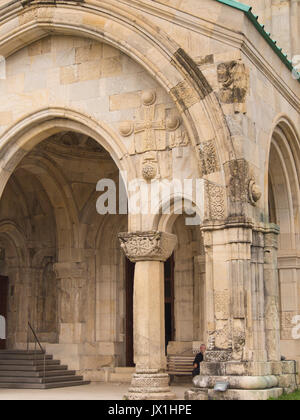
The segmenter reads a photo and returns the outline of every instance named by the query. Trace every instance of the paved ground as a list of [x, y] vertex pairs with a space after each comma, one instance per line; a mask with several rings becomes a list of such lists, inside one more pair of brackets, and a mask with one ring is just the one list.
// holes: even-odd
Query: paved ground
[[[93, 384], [84, 386], [68, 388], [63, 388], [51, 390], [12, 390], [0, 389], [0, 400], [121, 400], [128, 388], [128, 384], [110, 384], [102, 383], [100, 384]], [[172, 390], [176, 393], [178, 399], [183, 399], [184, 393], [189, 387], [181, 385], [172, 386]]]

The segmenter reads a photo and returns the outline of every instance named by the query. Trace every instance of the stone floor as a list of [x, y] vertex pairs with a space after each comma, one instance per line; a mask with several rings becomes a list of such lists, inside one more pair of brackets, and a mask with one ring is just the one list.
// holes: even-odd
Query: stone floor
[[[0, 389], [0, 400], [121, 400], [124, 394], [127, 392], [128, 384], [123, 384], [99, 383], [85, 386], [47, 390], [12, 390]], [[176, 394], [179, 400], [182, 400], [184, 396], [184, 392], [188, 389], [188, 386], [180, 385], [176, 385], [171, 388]]]

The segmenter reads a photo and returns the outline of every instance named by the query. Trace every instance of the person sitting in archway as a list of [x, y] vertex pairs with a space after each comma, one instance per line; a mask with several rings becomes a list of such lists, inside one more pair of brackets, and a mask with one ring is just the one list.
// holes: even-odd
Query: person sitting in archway
[[204, 359], [204, 355], [206, 350], [206, 345], [204, 344], [203, 343], [200, 347], [200, 352], [196, 355], [193, 366], [194, 366], [193, 373], [192, 371], [192, 376], [194, 377], [198, 375], [200, 375], [200, 367], [201, 361], [202, 363]]

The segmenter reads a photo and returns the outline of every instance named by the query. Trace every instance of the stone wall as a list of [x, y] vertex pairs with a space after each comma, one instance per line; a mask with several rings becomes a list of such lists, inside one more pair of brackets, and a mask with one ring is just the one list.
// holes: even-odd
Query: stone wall
[[272, 38], [276, 39], [279, 46], [283, 48], [286, 53], [291, 57], [299, 55], [300, 51], [300, 9], [299, 2], [292, 0], [282, 0], [278, 1], [272, 0], [249, 0], [244, 3], [253, 7], [254, 13], [259, 15], [259, 21], [266, 25], [266, 29], [272, 34]]

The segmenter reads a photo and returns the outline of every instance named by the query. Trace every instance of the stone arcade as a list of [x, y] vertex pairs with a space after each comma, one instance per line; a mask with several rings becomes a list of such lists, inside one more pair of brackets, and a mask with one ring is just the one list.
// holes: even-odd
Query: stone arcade
[[[3, 57], [0, 84], [0, 288], [0, 315], [7, 319], [7, 340], [0, 340], [1, 346], [10, 349], [26, 349], [28, 320], [32, 323], [46, 349], [91, 381], [106, 381], [115, 369], [136, 366], [126, 399], [173, 399], [166, 367], [166, 354], [183, 354], [205, 341], [209, 347], [200, 375], [186, 395], [186, 399], [264, 399], [295, 388], [300, 357], [300, 340], [294, 333], [296, 316], [300, 314], [300, 80], [283, 52], [295, 57], [300, 54], [300, 3], [294, 1], [248, 0], [284, 51], [280, 50], [249, 9], [238, 2], [226, 0], [13, 0], [0, 2], [0, 53]], [[113, 179], [119, 188], [119, 172], [126, 173], [128, 180], [143, 179], [147, 189], [152, 180], [202, 179], [204, 188], [200, 225], [187, 225], [185, 215], [177, 212], [175, 195], [171, 204], [171, 214], [141, 215], [111, 214], [101, 215], [96, 212], [97, 182], [102, 178]], [[229, 382], [229, 390], [221, 395], [213, 391], [215, 383], [221, 379]]]

